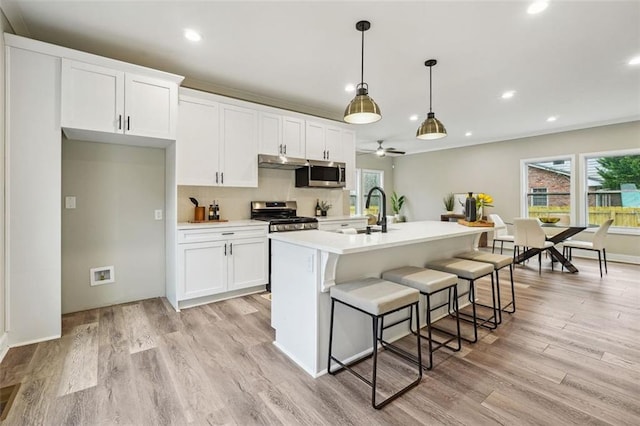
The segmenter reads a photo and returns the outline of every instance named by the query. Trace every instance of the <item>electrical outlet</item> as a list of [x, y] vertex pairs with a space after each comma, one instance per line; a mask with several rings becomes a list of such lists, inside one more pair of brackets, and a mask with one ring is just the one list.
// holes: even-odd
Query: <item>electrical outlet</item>
[[75, 209], [76, 207], [76, 197], [74, 196], [66, 196], [65, 199], [65, 208], [68, 209]]
[[155, 220], [162, 220], [163, 216], [163, 211], [160, 209], [156, 209], [154, 213]]

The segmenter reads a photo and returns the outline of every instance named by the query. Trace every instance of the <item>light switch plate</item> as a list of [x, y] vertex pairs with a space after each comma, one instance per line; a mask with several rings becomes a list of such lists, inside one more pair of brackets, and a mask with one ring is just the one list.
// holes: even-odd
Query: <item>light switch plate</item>
[[76, 207], [76, 197], [74, 196], [66, 196], [65, 199], [65, 208], [68, 209], [75, 209]]

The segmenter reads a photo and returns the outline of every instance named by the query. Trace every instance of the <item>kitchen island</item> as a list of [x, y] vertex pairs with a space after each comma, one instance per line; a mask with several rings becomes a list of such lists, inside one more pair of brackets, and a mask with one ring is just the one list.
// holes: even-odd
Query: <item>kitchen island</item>
[[[333, 286], [351, 280], [367, 277], [379, 277], [383, 271], [403, 266], [423, 266], [427, 260], [449, 257], [476, 248], [479, 237], [487, 228], [465, 226], [452, 222], [425, 221], [391, 224], [387, 233], [375, 232], [371, 234], [349, 234], [316, 230], [268, 234], [271, 241], [271, 252], [272, 326], [276, 331], [275, 345], [302, 368], [315, 378], [326, 372], [330, 308], [329, 289]], [[356, 358], [371, 350], [370, 318], [339, 305], [335, 308], [334, 353], [343, 359]], [[385, 338], [392, 340], [406, 334], [408, 330], [405, 323], [385, 331]]]

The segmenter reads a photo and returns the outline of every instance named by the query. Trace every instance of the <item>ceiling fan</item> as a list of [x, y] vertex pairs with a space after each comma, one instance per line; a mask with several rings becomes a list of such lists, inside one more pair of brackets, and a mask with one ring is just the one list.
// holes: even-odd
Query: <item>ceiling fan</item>
[[378, 156], [381, 157], [385, 157], [386, 155], [393, 156], [397, 156], [404, 155], [406, 151], [401, 151], [391, 147], [386, 148], [382, 146], [382, 145], [384, 141], [382, 140], [378, 140], [377, 143], [378, 143], [378, 147], [376, 150], [372, 151], [364, 151], [362, 152], [370, 153], [374, 153]]

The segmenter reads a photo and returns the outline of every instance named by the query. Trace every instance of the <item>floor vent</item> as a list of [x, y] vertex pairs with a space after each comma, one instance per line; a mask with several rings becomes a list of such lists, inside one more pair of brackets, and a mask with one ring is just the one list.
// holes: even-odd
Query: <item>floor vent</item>
[[18, 383], [13, 385], [2, 388], [0, 388], [0, 421], [4, 421], [7, 416], [20, 387], [20, 383]]

